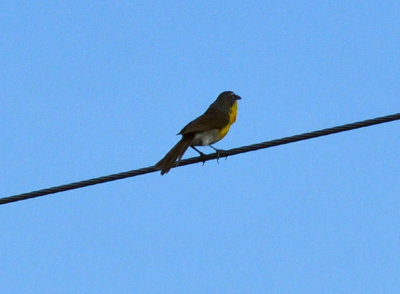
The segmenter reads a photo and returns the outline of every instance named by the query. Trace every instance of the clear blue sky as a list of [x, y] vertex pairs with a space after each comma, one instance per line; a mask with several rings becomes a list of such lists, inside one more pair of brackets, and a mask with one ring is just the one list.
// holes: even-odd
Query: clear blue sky
[[[215, 146], [226, 149], [389, 114], [400, 112], [400, 1], [393, 1], [98, 1], [4, 1], [0, 5], [0, 98], [0, 185], [1, 197], [151, 165], [158, 161], [180, 138], [174, 135], [188, 122], [203, 112], [222, 90], [232, 90], [241, 96], [238, 118], [227, 137]], [[400, 123], [387, 124], [222, 159], [219, 164], [213, 161], [175, 169], [163, 177], [157, 173], [6, 205], [0, 207], [0, 293], [353, 293], [398, 293], [400, 286]], [[185, 157], [196, 156], [192, 150]]]

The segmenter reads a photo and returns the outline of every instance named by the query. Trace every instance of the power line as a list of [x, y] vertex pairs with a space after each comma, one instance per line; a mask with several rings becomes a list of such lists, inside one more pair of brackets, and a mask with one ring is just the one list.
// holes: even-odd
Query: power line
[[[400, 113], [390, 115], [343, 125], [287, 137], [232, 149], [210, 154], [203, 157], [194, 157], [180, 161], [177, 166], [183, 166], [195, 163], [203, 162], [215, 159], [219, 157], [225, 157], [248, 152], [296, 142], [333, 134], [374, 125], [397, 120], [400, 120]], [[0, 198], [0, 205], [18, 201], [56, 193], [80, 188], [103, 183], [154, 172], [160, 170], [154, 166], [153, 166], [143, 168], [90, 179], [63, 185], [10, 196], [2, 198]]]

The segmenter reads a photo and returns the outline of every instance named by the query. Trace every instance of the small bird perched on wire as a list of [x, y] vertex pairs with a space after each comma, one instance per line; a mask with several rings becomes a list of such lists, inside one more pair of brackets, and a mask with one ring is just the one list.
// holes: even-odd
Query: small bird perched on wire
[[215, 143], [225, 137], [229, 130], [231, 125], [236, 121], [237, 111], [237, 100], [242, 98], [231, 91], [225, 91], [220, 94], [215, 101], [208, 108], [203, 114], [186, 125], [178, 134], [182, 135], [181, 139], [155, 166], [161, 170], [161, 175], [167, 173], [173, 167], [175, 163], [178, 164], [186, 150], [190, 147], [197, 151], [201, 155], [205, 155], [194, 146], [209, 146], [218, 152], [218, 149], [214, 148], [211, 144]]

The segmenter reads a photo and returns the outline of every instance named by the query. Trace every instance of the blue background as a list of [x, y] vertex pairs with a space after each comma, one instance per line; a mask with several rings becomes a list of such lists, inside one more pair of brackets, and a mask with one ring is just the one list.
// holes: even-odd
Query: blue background
[[[177, 141], [176, 133], [189, 121], [202, 113], [221, 91], [232, 90], [241, 96], [238, 118], [227, 137], [215, 146], [226, 149], [399, 112], [400, 108], [400, 1], [109, 1], [4, 1], [0, 3], [0, 116], [0, 185], [1, 197], [114, 173], [154, 165]], [[398, 293], [400, 286], [400, 150], [399, 121], [386, 124], [222, 159], [176, 169], [162, 177], [157, 173], [6, 205], [0, 207], [0, 286], [3, 293]], [[189, 150], [185, 157], [196, 156]]]

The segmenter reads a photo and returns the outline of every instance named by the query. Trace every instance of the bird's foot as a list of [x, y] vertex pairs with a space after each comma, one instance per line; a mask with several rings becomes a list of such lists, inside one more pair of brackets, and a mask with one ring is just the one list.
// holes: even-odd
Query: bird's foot
[[206, 155], [205, 154], [201, 152], [200, 155], [200, 157], [202, 161], [202, 166], [204, 166], [206, 161], [205, 159]]
[[206, 155], [195, 147], [191, 145], [190, 147], [194, 150], [199, 153], [201, 160], [202, 158], [203, 165], [203, 167], [206, 161], [205, 159]]
[[[219, 159], [221, 158], [221, 153], [225, 152], [226, 151], [222, 149], [218, 149], [212, 146], [212, 145], [208, 145], [213, 149], [214, 149], [217, 155], [217, 163], [219, 163]], [[227, 156], [223, 156], [225, 157], [226, 160], [227, 158]]]

